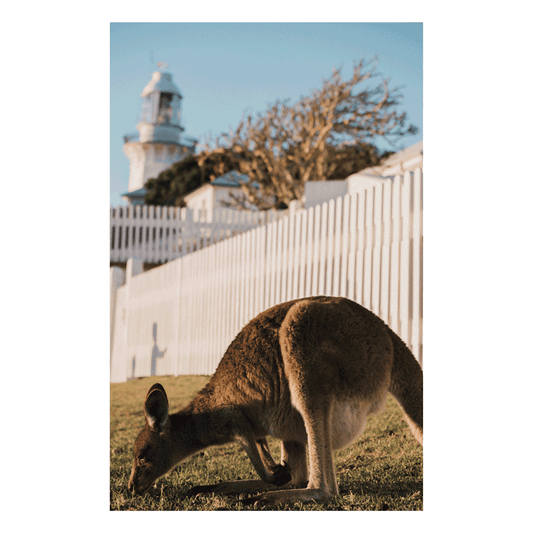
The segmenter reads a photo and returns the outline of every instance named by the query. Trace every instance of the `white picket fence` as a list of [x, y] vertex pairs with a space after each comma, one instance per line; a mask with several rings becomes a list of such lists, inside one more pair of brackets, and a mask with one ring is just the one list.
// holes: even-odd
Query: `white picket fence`
[[148, 263], [164, 263], [182, 256], [261, 224], [276, 220], [286, 213], [278, 211], [259, 212], [241, 211], [219, 208], [207, 213], [185, 208], [137, 205], [112, 207], [110, 211], [110, 257], [111, 263], [124, 263], [131, 257], [137, 257]]
[[[361, 181], [352, 193], [311, 208], [299, 210], [285, 217], [216, 243], [138, 275], [128, 274], [126, 284], [112, 291], [112, 336], [111, 381], [119, 382], [136, 377], [155, 375], [209, 375], [213, 373], [227, 347], [241, 328], [258, 313], [278, 303], [295, 298], [318, 295], [344, 296], [360, 303], [381, 317], [407, 344], [422, 364], [422, 171], [418, 169], [395, 177]], [[117, 286], [117, 272], [112, 268], [112, 285]]]

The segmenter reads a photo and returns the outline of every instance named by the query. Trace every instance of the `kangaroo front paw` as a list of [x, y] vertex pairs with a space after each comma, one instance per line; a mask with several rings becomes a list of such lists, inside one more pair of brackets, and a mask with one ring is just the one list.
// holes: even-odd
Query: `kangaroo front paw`
[[272, 477], [269, 482], [277, 486], [281, 486], [286, 484], [291, 481], [291, 477], [290, 468], [286, 462], [282, 464], [277, 464], [273, 472]]

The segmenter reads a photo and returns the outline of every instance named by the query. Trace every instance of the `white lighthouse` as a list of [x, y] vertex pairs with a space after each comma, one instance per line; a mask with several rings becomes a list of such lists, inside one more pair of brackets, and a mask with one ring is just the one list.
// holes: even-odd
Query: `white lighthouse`
[[[172, 80], [172, 75], [166, 72], [158, 71], [153, 73], [152, 78], [141, 93], [143, 103], [141, 121], [136, 127], [139, 133], [125, 136], [123, 149], [130, 162], [130, 169], [128, 191], [123, 196], [131, 204], [139, 204], [143, 202], [146, 191], [144, 185], [148, 179], [157, 177], [159, 173], [186, 156], [194, 153], [196, 141], [181, 137], [184, 129], [181, 125], [181, 101], [183, 97]], [[159, 62], [160, 67], [165, 66]]]

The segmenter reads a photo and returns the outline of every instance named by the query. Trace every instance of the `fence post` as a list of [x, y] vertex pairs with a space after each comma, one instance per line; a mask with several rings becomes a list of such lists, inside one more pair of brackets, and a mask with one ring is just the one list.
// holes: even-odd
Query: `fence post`
[[300, 201], [298, 200], [293, 200], [289, 202], [288, 210], [289, 208], [289, 216], [293, 217], [296, 213], [296, 212], [302, 209], [302, 205]]
[[[130, 326], [131, 318], [132, 294], [133, 287], [132, 278], [135, 276], [143, 272], [143, 261], [137, 257], [131, 257], [127, 260], [126, 269], [126, 283], [127, 287], [126, 304], [126, 320], [124, 332], [125, 332], [125, 346], [128, 347], [131, 331], [131, 324]], [[132, 367], [132, 380], [135, 376], [134, 373], [134, 367]], [[128, 358], [131, 356], [128, 353]]]
[[112, 368], [112, 364], [113, 348], [116, 312], [116, 301], [118, 288], [124, 284], [125, 275], [123, 269], [116, 267], [111, 267], [110, 272], [110, 368]]
[[141, 258], [135, 257], [131, 257], [127, 260], [126, 269], [126, 282], [128, 285], [132, 277], [143, 272], [143, 262]]

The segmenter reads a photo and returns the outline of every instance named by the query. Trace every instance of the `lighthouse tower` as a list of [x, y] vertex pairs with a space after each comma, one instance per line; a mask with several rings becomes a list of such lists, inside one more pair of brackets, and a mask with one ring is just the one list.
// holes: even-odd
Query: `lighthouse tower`
[[[148, 179], [157, 177], [161, 172], [188, 155], [194, 153], [196, 141], [187, 138], [181, 139], [184, 129], [181, 125], [181, 104], [182, 96], [172, 79], [172, 75], [166, 72], [158, 71], [153, 73], [152, 78], [141, 93], [143, 100], [141, 121], [137, 125], [138, 134], [125, 136], [123, 149], [130, 162], [130, 169], [128, 191], [123, 196], [131, 204], [142, 204], [146, 192], [144, 185]], [[164, 68], [164, 64], [159, 63], [160, 68]]]

